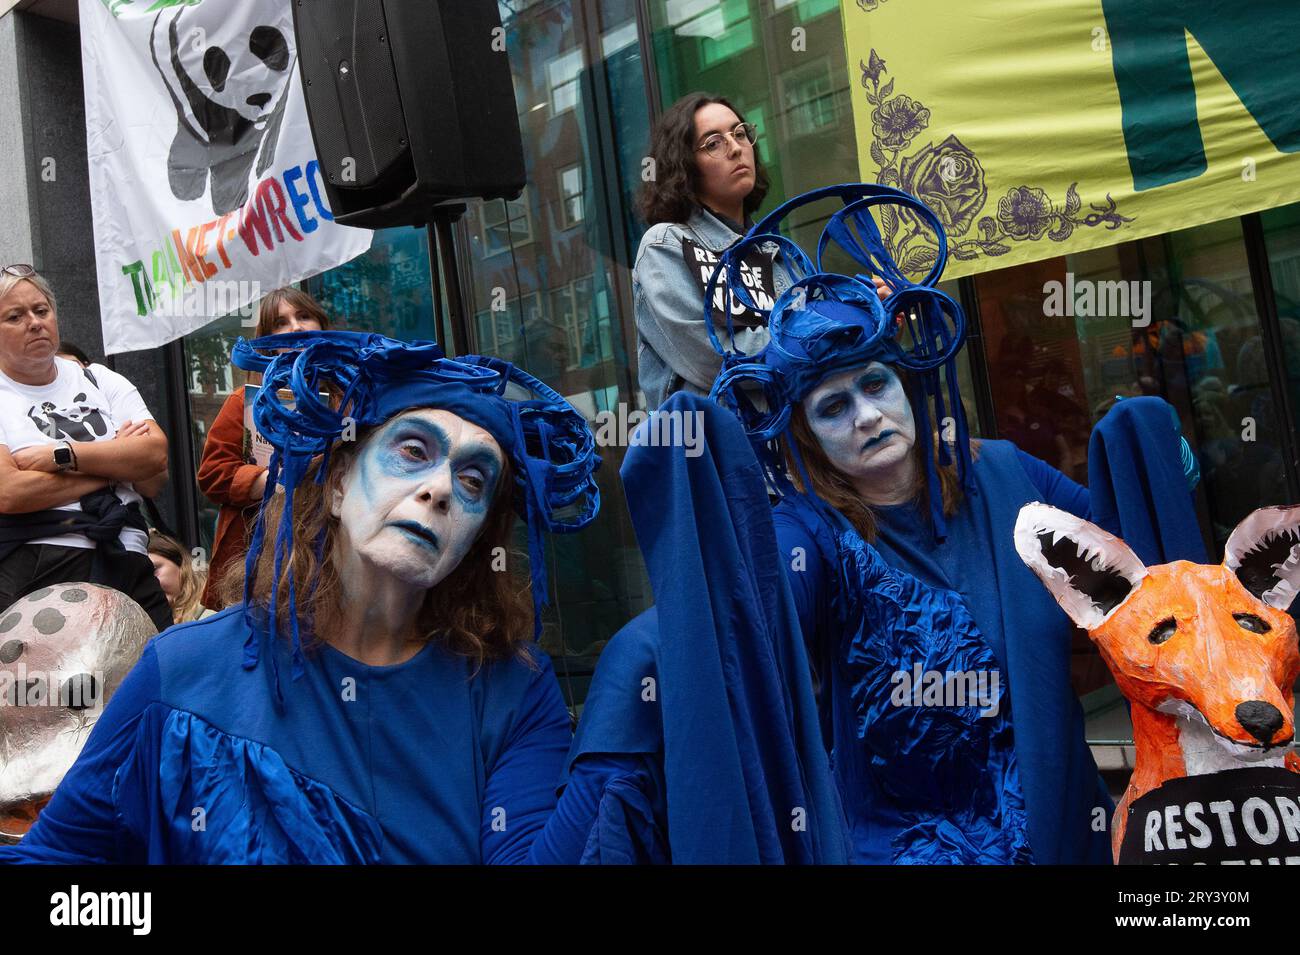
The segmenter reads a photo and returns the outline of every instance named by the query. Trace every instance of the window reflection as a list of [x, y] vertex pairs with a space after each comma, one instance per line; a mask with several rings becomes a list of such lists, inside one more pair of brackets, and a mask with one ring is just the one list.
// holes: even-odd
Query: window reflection
[[[527, 6], [502, 7], [524, 146], [528, 187], [519, 200], [471, 201], [460, 231], [464, 249], [473, 348], [507, 357], [557, 390], [593, 421], [602, 412], [635, 407], [634, 372], [628, 361], [632, 311], [627, 273], [632, 228], [629, 198], [640, 177], [640, 161], [649, 124], [633, 0], [594, 3], [542, 0]], [[543, 646], [557, 658], [556, 668], [574, 706], [580, 706], [596, 657], [609, 638], [651, 601], [617, 473], [625, 448], [601, 447], [601, 517], [579, 535], [554, 537], [551, 542], [552, 605], [544, 621]]]
[[[1262, 337], [1240, 223], [1232, 220], [1131, 243], [1085, 252], [979, 276], [976, 281], [998, 432], [1082, 483], [1087, 481], [1087, 443], [1091, 430], [1119, 396], [1156, 395], [1169, 401], [1178, 412], [1182, 430], [1201, 462], [1203, 481], [1197, 504], [1212, 545], [1220, 548], [1237, 522], [1258, 505], [1286, 500], [1285, 474], [1278, 438], [1282, 424], [1271, 399]], [[1066, 315], [1049, 305], [1049, 289], [1055, 284], [1075, 297], [1078, 314]], [[1092, 293], [1092, 306], [1081, 297]]]
[[[236, 314], [222, 318], [185, 337], [184, 346], [187, 365], [190, 414], [189, 438], [195, 462], [200, 461], [208, 432], [225, 402], [234, 389], [243, 387], [246, 373], [230, 364], [230, 353], [238, 338], [252, 336], [256, 322], [256, 308], [249, 317]], [[195, 493], [198, 504], [199, 544], [210, 554], [220, 506], [205, 497], [196, 485]]]
[[[1279, 358], [1285, 377], [1283, 386], [1292, 418], [1300, 413], [1300, 204], [1262, 212], [1260, 216], [1272, 285], [1272, 294], [1277, 310], [1281, 353]], [[1275, 410], [1274, 417], [1282, 417]]]

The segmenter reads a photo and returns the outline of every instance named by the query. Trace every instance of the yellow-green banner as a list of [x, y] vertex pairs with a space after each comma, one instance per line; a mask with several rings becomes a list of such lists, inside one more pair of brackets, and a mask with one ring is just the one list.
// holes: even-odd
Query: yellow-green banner
[[[1141, 238], [1300, 200], [1300, 0], [842, 0], [861, 177], [911, 191], [935, 209], [949, 232], [950, 256], [946, 277], [969, 274]], [[909, 272], [926, 268], [936, 257], [934, 238], [906, 216], [885, 214], [880, 223], [900, 264]]]

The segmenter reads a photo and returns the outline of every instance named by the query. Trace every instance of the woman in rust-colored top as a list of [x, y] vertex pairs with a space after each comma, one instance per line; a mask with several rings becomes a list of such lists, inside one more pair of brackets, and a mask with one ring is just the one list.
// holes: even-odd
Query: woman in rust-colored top
[[[198, 487], [207, 498], [220, 506], [207, 582], [202, 597], [203, 605], [214, 610], [224, 609], [216, 584], [228, 564], [245, 559], [252, 524], [266, 487], [267, 469], [259, 465], [247, 463], [244, 456], [244, 389], [235, 389], [223, 405], [208, 434], [197, 475]], [[286, 287], [275, 290], [262, 299], [254, 337], [330, 328], [329, 318], [319, 304], [309, 295], [296, 288]]]

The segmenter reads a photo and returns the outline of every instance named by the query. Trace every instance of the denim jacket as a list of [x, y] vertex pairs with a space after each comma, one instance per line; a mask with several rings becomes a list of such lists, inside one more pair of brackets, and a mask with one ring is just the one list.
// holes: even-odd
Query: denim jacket
[[[632, 274], [636, 326], [638, 333], [638, 378], [650, 410], [657, 409], [672, 393], [681, 390], [707, 395], [721, 367], [721, 359], [710, 342], [703, 320], [703, 299], [696, 279], [682, 255], [682, 237], [688, 238], [700, 246], [719, 254], [741, 237], [707, 210], [697, 208], [686, 223], [660, 223], [650, 227], [641, 240]], [[736, 328], [730, 343], [724, 326], [716, 329], [721, 343], [752, 355], [768, 343], [767, 328]], [[774, 290], [778, 297], [791, 283], [778, 256], [773, 273]]]

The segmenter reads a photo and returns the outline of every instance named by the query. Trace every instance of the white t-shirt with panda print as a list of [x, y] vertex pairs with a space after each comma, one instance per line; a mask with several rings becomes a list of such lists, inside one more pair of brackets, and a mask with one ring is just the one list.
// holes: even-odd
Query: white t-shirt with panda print
[[[56, 357], [57, 377], [50, 385], [34, 386], [18, 383], [0, 371], [0, 442], [12, 453], [34, 445], [54, 443], [61, 440], [80, 441], [100, 441], [115, 438], [119, 424], [153, 418], [135, 386], [123, 376], [100, 364], [92, 364], [84, 371], [77, 362]], [[96, 546], [86, 535], [68, 534], [32, 540], [28, 543], [87, 548]], [[125, 548], [141, 554], [147, 554], [147, 534], [134, 528], [123, 528], [119, 538]], [[143, 500], [131, 484], [123, 482], [115, 485], [115, 493], [124, 504]], [[74, 502], [59, 509], [80, 510], [80, 503]]]

